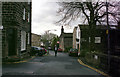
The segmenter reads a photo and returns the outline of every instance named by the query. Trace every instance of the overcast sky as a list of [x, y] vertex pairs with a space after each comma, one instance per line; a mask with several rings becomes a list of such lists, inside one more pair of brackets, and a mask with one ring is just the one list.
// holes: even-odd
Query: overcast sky
[[[32, 0], [32, 33], [39, 34], [41, 35], [42, 34], [46, 32], [44, 31], [51, 30], [50, 33], [53, 33], [58, 35], [59, 36], [61, 32], [61, 27], [62, 25], [59, 26], [54, 23], [60, 19], [60, 16], [58, 16], [57, 12], [60, 7], [55, 1], [55, 0], [54, 1], [50, 0]], [[82, 24], [83, 22], [83, 18], [81, 14], [81, 17], [76, 21], [72, 22], [71, 26], [70, 27], [68, 26], [64, 26], [64, 32], [68, 33], [68, 32], [72, 33], [73, 32], [73, 28], [79, 24]], [[101, 0], [103, 1], [105, 0]], [[113, 0], [109, 0], [111, 1]], [[112, 18], [111, 20], [113, 20]], [[50, 2], [51, 1], [53, 2]], [[57, 31], [54, 31], [55, 30]]]
[[[61, 26], [63, 25], [59, 26], [55, 24], [53, 24], [61, 18], [57, 15], [56, 11], [58, 10], [59, 6], [56, 2], [49, 2], [46, 0], [33, 0], [32, 3], [32, 33], [39, 34], [41, 35], [42, 34], [46, 31], [49, 30], [51, 30], [50, 33], [54, 33], [58, 35], [60, 35], [61, 31]], [[72, 27], [68, 27], [68, 26], [63, 28], [66, 29], [63, 31], [67, 32], [71, 32], [72, 34], [74, 26], [77, 26], [78, 23], [74, 23]], [[55, 28], [57, 31], [54, 31]]]

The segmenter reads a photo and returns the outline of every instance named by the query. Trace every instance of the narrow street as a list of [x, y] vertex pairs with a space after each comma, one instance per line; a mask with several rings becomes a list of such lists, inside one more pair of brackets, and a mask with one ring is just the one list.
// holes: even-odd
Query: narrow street
[[40, 57], [36, 57], [32, 59], [27, 62], [12, 64], [4, 64], [3, 67], [3, 75], [94, 75], [94, 77], [103, 77], [103, 76], [93, 70], [90, 69], [84, 66], [80, 65], [78, 61], [77, 62], [77, 57], [72, 57], [68, 56], [68, 54], [67, 53], [63, 53], [59, 52], [58, 53], [57, 57], [54, 56], [54, 52], [53, 51], [49, 51], [49, 55], [44, 56]]

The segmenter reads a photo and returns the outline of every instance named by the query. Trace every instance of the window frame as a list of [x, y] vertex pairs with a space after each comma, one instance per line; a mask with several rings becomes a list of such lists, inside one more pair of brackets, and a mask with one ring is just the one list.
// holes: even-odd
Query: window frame
[[21, 51], [27, 50], [26, 49], [26, 32], [25, 31], [21, 31]]
[[23, 20], [25, 20], [25, 13], [26, 9], [24, 7], [23, 12]]

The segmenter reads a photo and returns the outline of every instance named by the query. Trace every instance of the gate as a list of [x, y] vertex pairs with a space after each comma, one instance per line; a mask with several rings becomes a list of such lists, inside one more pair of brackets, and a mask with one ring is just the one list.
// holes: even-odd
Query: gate
[[113, 74], [111, 75], [119, 77], [120, 75], [120, 30], [118, 29], [116, 30], [111, 30], [110, 33], [110, 56], [111, 54], [110, 61], [110, 74]]

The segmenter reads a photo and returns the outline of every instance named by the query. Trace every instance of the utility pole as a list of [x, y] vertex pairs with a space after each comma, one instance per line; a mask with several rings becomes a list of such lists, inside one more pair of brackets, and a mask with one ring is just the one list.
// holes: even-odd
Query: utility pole
[[110, 43], [109, 39], [110, 41], [109, 35], [110, 37], [109, 30], [109, 23], [108, 10], [108, 4], [107, 0], [106, 1], [106, 7], [107, 19], [107, 28], [106, 32], [108, 40], [108, 49], [107, 47], [108, 51], [108, 74], [110, 70]]

